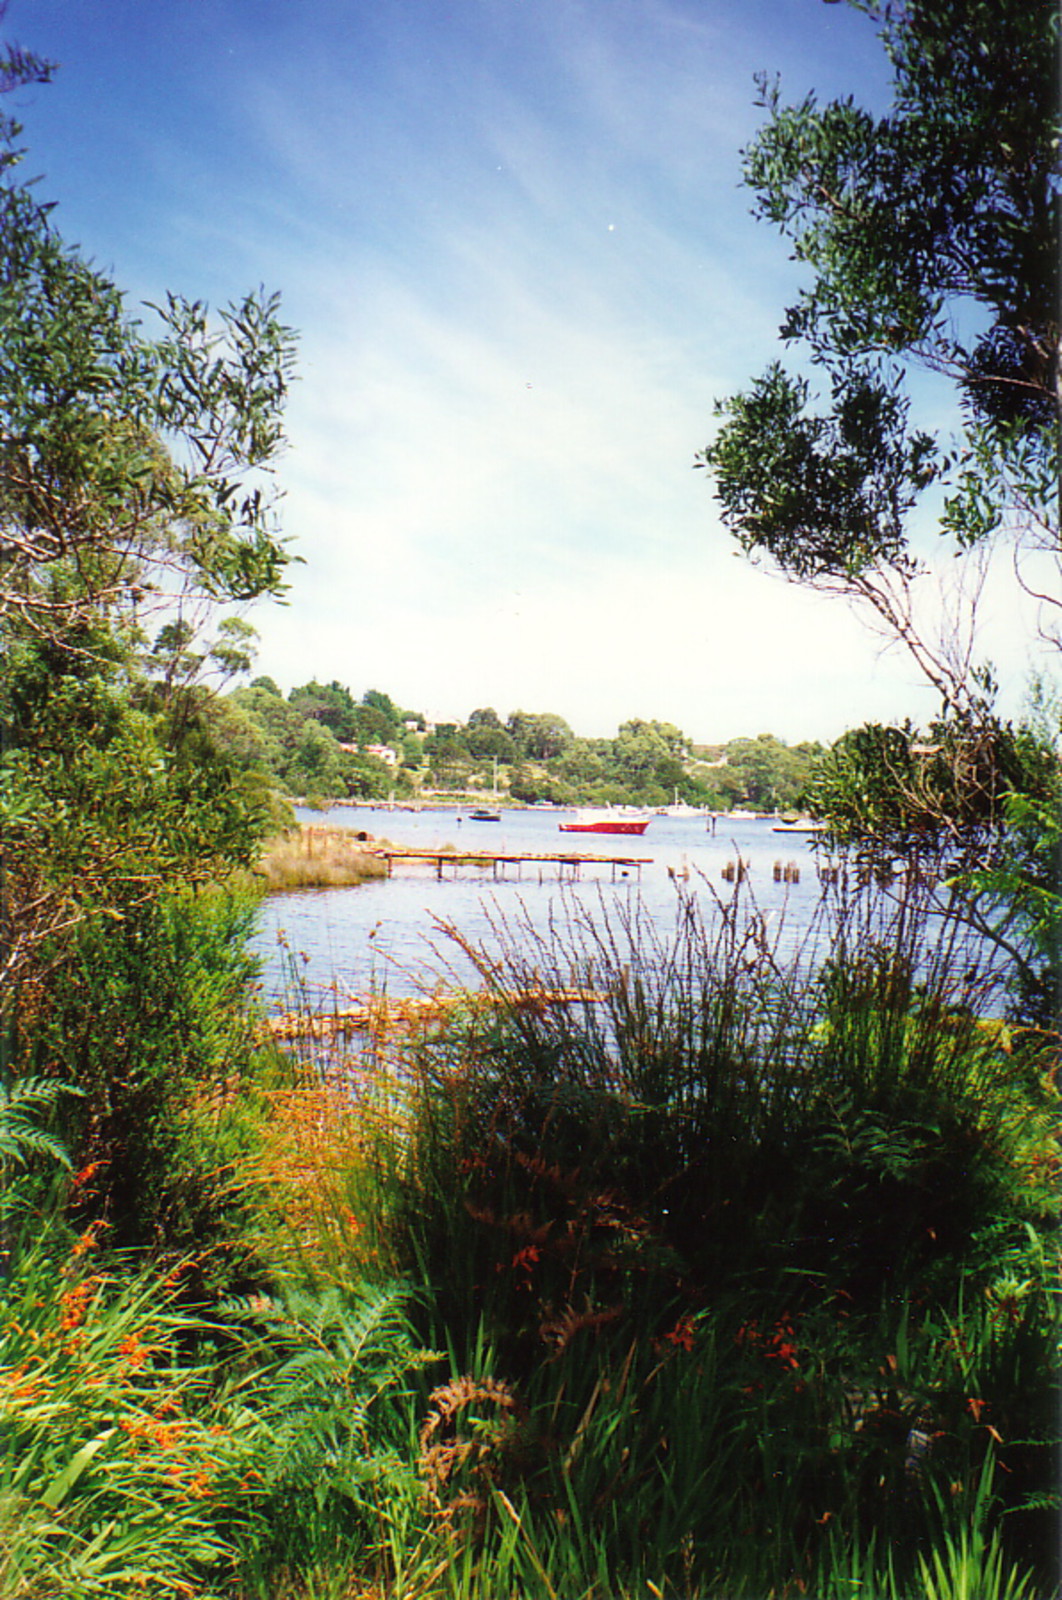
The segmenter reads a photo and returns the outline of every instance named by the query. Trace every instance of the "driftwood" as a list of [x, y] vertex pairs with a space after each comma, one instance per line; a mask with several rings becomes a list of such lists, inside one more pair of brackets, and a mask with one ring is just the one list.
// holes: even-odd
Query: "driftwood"
[[544, 1012], [556, 1006], [603, 1003], [607, 996], [599, 992], [574, 988], [570, 989], [540, 989], [512, 993], [468, 992], [399, 999], [371, 998], [350, 1007], [288, 1013], [268, 1019], [265, 1026], [269, 1036], [279, 1041], [325, 1040], [356, 1033], [366, 1033], [377, 1036], [396, 1031], [407, 1031], [445, 1021], [460, 1012], [473, 1014], [494, 1011]]

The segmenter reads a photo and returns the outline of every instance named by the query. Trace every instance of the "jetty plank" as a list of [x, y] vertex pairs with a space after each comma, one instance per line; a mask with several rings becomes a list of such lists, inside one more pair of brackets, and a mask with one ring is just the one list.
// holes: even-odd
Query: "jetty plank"
[[653, 859], [627, 856], [604, 856], [596, 854], [565, 852], [508, 852], [441, 850], [387, 847], [375, 847], [367, 851], [386, 862], [388, 875], [392, 875], [395, 862], [423, 861], [434, 864], [437, 878], [442, 878], [444, 866], [490, 868], [497, 879], [499, 867], [514, 866], [519, 870], [523, 865], [556, 866], [561, 875], [568, 869], [577, 878], [581, 868], [589, 865], [608, 866], [614, 879], [617, 870], [637, 869], [639, 875], [642, 865], [651, 864]]

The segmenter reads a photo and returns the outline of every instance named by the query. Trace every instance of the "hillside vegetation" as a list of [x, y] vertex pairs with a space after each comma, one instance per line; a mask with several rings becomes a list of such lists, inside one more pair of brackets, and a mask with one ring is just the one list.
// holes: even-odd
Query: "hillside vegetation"
[[621, 725], [614, 740], [577, 737], [562, 716], [514, 711], [504, 722], [492, 708], [475, 709], [464, 723], [429, 725], [422, 714], [401, 710], [385, 693], [369, 689], [358, 702], [344, 685], [310, 682], [282, 696], [273, 680], [260, 677], [214, 704], [211, 714], [214, 740], [227, 757], [285, 793], [318, 801], [352, 797], [366, 800], [486, 792], [521, 803], [665, 805], [678, 800], [720, 811], [743, 805], [770, 811], [800, 804], [824, 747], [813, 742], [790, 746], [769, 733], [710, 747], [696, 746], [672, 723], [634, 719]]

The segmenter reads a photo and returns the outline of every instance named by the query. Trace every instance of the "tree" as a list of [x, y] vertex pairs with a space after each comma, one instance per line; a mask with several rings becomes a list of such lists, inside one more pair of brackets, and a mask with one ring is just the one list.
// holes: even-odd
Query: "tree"
[[465, 739], [470, 753], [478, 760], [496, 760], [510, 764], [516, 759], [517, 751], [514, 740], [504, 727], [493, 708], [480, 708], [471, 713], [466, 724]]
[[[859, 601], [891, 639], [904, 645], [941, 698], [941, 715], [925, 740], [898, 729], [858, 729], [826, 759], [815, 802], [841, 837], [875, 834], [902, 847], [917, 837], [961, 838], [968, 870], [950, 883], [969, 916], [1009, 952], [1024, 1006], [1051, 993], [1056, 968], [1043, 957], [1061, 905], [1058, 852], [1030, 852], [1015, 820], [1058, 806], [1057, 720], [1045, 745], [999, 722], [991, 664], [976, 660], [977, 604], [988, 552], [1008, 539], [1019, 579], [1040, 604], [1040, 636], [1062, 648], [1059, 293], [1058, 9], [1053, 0], [909, 0], [901, 6], [854, 2], [876, 21], [894, 72], [894, 106], [878, 119], [845, 99], [821, 107], [812, 95], [796, 106], [783, 106], [777, 84], [760, 83], [769, 120], [744, 156], [757, 214], [782, 230], [809, 279], [781, 326], [782, 343], [800, 349], [811, 371], [793, 375], [776, 362], [749, 390], [719, 403], [722, 427], [699, 461], [711, 469], [724, 520], [752, 560], [768, 559], [786, 578]], [[932, 518], [959, 574], [942, 634], [932, 631], [918, 611], [924, 568], [914, 531]], [[911, 378], [920, 368], [951, 384], [959, 425], [954, 439], [915, 426]], [[986, 923], [980, 909], [994, 901], [999, 914]]]
[[380, 714], [389, 726], [389, 736], [394, 737], [400, 733], [403, 725], [403, 713], [387, 693], [374, 689], [368, 689], [362, 697], [362, 705]]
[[38, 631], [68, 632], [96, 605], [137, 614], [150, 606], [251, 599], [281, 592], [287, 555], [275, 527], [273, 501], [262, 475], [282, 445], [279, 417], [291, 371], [291, 335], [277, 320], [277, 297], [250, 295], [211, 320], [205, 305], [170, 295], [158, 312], [159, 332], [148, 338], [128, 315], [120, 292], [59, 239], [28, 190], [0, 190], [0, 223], [5, 241], [0, 297], [0, 607]]
[[1021, 791], [1044, 793], [1050, 788], [1053, 764], [1043, 744], [1031, 734], [984, 718], [976, 730], [959, 728], [953, 721], [940, 720], [922, 734], [912, 728], [869, 724], [846, 732], [817, 763], [810, 785], [810, 799], [817, 812], [829, 819], [831, 835], [840, 844], [871, 847], [885, 836], [893, 847], [945, 849], [954, 863], [957, 849], [977, 860], [1004, 824], [1007, 796]]
[[[783, 344], [800, 347], [825, 385], [825, 406], [814, 401], [811, 381], [774, 363], [750, 390], [721, 401], [722, 428], [698, 461], [711, 469], [724, 520], [752, 559], [768, 559], [788, 578], [859, 600], [908, 649], [951, 712], [974, 719], [992, 694], [991, 674], [974, 660], [971, 630], [935, 639], [918, 618], [918, 580], [923, 568], [911, 536], [912, 516], [936, 510], [939, 530], [957, 552], [978, 556], [996, 535], [1013, 539], [1019, 568], [1049, 611], [1062, 599], [1027, 562], [1059, 557], [1058, 483], [1062, 379], [1059, 371], [1057, 50], [1058, 12], [1053, 0], [913, 0], [901, 7], [867, 5], [894, 68], [895, 105], [879, 119], [845, 99], [821, 107], [812, 94], [796, 107], [783, 105], [777, 84], [760, 83], [769, 121], [745, 154], [745, 179], [756, 195], [754, 213], [778, 226], [811, 277], [780, 328]], [[963, 419], [958, 439], [936, 437], [913, 424], [907, 379], [920, 366], [952, 381]]]
[[303, 723], [297, 739], [292, 759], [285, 773], [286, 784], [292, 793], [317, 799], [338, 798], [347, 792], [343, 755], [330, 731], [312, 718], [307, 718]]
[[[293, 362], [293, 337], [279, 319], [277, 297], [253, 292], [212, 317], [204, 303], [171, 295], [153, 311], [153, 333], [131, 316], [119, 289], [64, 242], [32, 186], [18, 182], [17, 124], [0, 117], [0, 618], [5, 648], [0, 683], [0, 813], [6, 867], [0, 885], [0, 1068], [73, 1080], [82, 1088], [73, 1147], [81, 1157], [94, 1139], [129, 1240], [153, 1230], [189, 1172], [180, 1166], [198, 1087], [232, 1069], [252, 959], [244, 949], [251, 911], [213, 911], [204, 896], [187, 894], [253, 862], [273, 814], [263, 787], [247, 780], [230, 746], [255, 740], [245, 726], [228, 742], [211, 718], [205, 671], [241, 671], [248, 665], [250, 630], [239, 615], [215, 620], [218, 607], [281, 592], [289, 555], [279, 530], [271, 470], [284, 445], [282, 413]], [[0, 61], [0, 90], [41, 77], [46, 69], [15, 49]]]
[[[5, 635], [4, 826], [6, 847], [19, 853], [21, 874], [4, 899], [5, 959], [18, 965], [48, 931], [68, 926], [77, 905], [97, 896], [123, 851], [97, 828], [83, 830], [84, 857], [64, 880], [58, 872], [54, 811], [98, 730], [97, 766], [138, 694], [146, 714], [128, 733], [138, 751], [153, 740], [175, 779], [174, 803], [186, 782], [172, 741], [189, 725], [188, 715], [173, 716], [173, 695], [187, 691], [209, 650], [228, 652], [228, 666], [246, 664], [236, 618], [196, 657], [193, 635], [216, 603], [280, 592], [287, 556], [261, 476], [284, 444], [279, 416], [291, 369], [291, 334], [277, 321], [275, 297], [249, 296], [212, 325], [204, 305], [169, 296], [153, 340], [127, 315], [120, 292], [61, 240], [32, 191], [15, 183], [8, 149], [0, 201], [0, 613]], [[142, 620], [154, 608], [164, 616], [153, 651], [144, 652]], [[208, 849], [186, 852], [189, 870], [207, 872]], [[149, 712], [162, 699], [167, 716], [152, 726]], [[165, 874], [175, 872], [179, 851], [165, 851]], [[141, 859], [136, 876], [143, 892], [145, 863]], [[118, 793], [130, 772], [115, 774]]]
[[466, 783], [472, 770], [472, 758], [462, 730], [455, 723], [441, 723], [436, 725], [434, 732], [425, 738], [423, 747], [428, 761], [433, 780], [445, 787], [459, 787]]
[[517, 710], [508, 717], [507, 730], [515, 744], [518, 754], [533, 760], [548, 760], [560, 754], [571, 742], [574, 736], [570, 727], [562, 717], [552, 713], [528, 713]]
[[762, 809], [773, 810], [799, 804], [807, 787], [815, 757], [806, 750], [790, 749], [783, 741], [770, 734], [762, 734], [755, 739], [740, 739], [732, 741], [726, 747], [727, 771], [741, 786], [740, 798]]
[[647, 803], [662, 803], [670, 799], [675, 788], [683, 784], [685, 779], [683, 756], [687, 748], [687, 740], [673, 724], [632, 719], [620, 726], [614, 745], [614, 756], [624, 781]]
[[349, 690], [334, 681], [326, 686], [312, 679], [308, 684], [293, 687], [288, 698], [290, 703], [302, 716], [311, 718], [329, 729], [337, 740], [351, 740], [357, 737], [357, 706]]
[[606, 781], [614, 772], [614, 766], [593, 741], [576, 737], [556, 762], [556, 770], [561, 778], [577, 788]]
[[399, 731], [388, 717], [373, 705], [363, 704], [355, 708], [351, 718], [351, 732], [345, 736], [355, 738], [360, 745], [389, 745], [398, 741]]

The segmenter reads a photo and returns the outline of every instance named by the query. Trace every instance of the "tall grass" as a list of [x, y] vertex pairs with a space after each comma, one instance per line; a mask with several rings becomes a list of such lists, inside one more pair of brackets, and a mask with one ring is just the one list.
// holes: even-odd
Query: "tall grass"
[[[492, 949], [470, 951], [486, 984], [514, 1001], [500, 1021], [477, 1020], [422, 1049], [416, 1121], [406, 1161], [404, 1208], [396, 1229], [408, 1270], [432, 1288], [426, 1337], [451, 1349], [455, 1378], [503, 1382], [526, 1419], [516, 1438], [495, 1443], [496, 1467], [471, 1494], [479, 1519], [515, 1560], [535, 1528], [572, 1568], [558, 1592], [606, 1592], [652, 1582], [696, 1594], [810, 1593], [846, 1550], [857, 1563], [888, 1550], [889, 1577], [876, 1556], [875, 1581], [918, 1592], [924, 1558], [945, 1536], [963, 1543], [967, 1504], [993, 1456], [989, 1546], [1004, 1585], [1014, 1561], [1036, 1564], [1049, 1585], [1053, 1499], [1056, 1123], [1044, 1058], [1016, 1051], [991, 1014], [992, 986], [955, 967], [944, 945], [929, 959], [921, 907], [902, 899], [891, 922], [858, 930], [850, 918], [830, 960], [785, 962], [730, 910], [708, 928], [685, 901], [670, 940], [635, 921], [573, 923], [563, 942], [504, 924]], [[545, 997], [571, 985], [600, 998], [557, 1007]], [[543, 1005], [516, 1003], [537, 982]]]
[[307, 888], [329, 888], [355, 886], [363, 882], [386, 876], [386, 864], [366, 846], [365, 838], [349, 829], [318, 826], [302, 826], [291, 829], [267, 842], [256, 865], [256, 875], [268, 892], [281, 892]]

